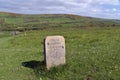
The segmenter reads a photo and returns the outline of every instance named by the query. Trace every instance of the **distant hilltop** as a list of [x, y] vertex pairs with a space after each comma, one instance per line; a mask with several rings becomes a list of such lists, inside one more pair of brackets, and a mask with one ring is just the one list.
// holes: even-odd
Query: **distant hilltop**
[[8, 31], [13, 30], [40, 30], [50, 28], [54, 28], [61, 27], [65, 28], [70, 27], [79, 28], [83, 27], [81, 28], [88, 27], [120, 27], [120, 20], [108, 19], [95, 18], [91, 17], [87, 17], [71, 14], [27, 14], [29, 15], [25, 14], [18, 14], [14, 13], [0, 12], [0, 30], [10, 30]]

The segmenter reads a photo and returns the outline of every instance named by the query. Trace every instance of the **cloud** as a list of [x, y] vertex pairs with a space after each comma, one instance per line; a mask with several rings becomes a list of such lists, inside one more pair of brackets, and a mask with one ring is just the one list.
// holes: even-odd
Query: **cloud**
[[94, 4], [95, 3], [104, 4], [116, 5], [119, 5], [119, 0], [95, 0]]
[[42, 13], [42, 14], [47, 13], [60, 13], [77, 14], [79, 15], [90, 16], [104, 18], [115, 18], [120, 19], [120, 5], [119, 7], [120, 3], [119, 0], [0, 0], [0, 11], [7, 11], [21, 13], [33, 14], [37, 14]]

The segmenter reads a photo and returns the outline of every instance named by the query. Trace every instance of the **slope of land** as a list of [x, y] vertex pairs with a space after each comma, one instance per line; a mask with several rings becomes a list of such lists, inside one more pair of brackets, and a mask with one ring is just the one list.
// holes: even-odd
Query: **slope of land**
[[[120, 26], [120, 21], [118, 20], [112, 20], [93, 18], [67, 14], [52, 14], [30, 15], [25, 15], [21, 14], [7, 13], [1, 12], [0, 15], [0, 80], [120, 80]], [[44, 65], [43, 62], [44, 58], [43, 43], [45, 37], [52, 35], [61, 35], [65, 37], [66, 41], [65, 40], [66, 46], [66, 65], [53, 68], [51, 70], [47, 70]], [[9, 30], [22, 30], [20, 31], [27, 30], [24, 32], [19, 33], [21, 34], [15, 35], [11, 35]]]
[[0, 30], [32, 30], [30, 29], [34, 30], [43, 29], [50, 28], [65, 27], [72, 27], [76, 28], [87, 27], [119, 27], [120, 25], [120, 20], [114, 20], [102, 19], [89, 17], [85, 17], [76, 15], [68, 14], [46, 14], [32, 15], [28, 15], [20, 14], [10, 13], [0, 12]]

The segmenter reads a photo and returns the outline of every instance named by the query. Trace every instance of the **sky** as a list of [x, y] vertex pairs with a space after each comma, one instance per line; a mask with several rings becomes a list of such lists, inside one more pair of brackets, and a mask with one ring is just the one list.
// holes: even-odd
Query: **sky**
[[0, 12], [10, 12], [26, 14], [72, 14], [84, 16], [96, 17], [100, 18], [115, 19], [120, 19], [120, 0], [0, 0]]

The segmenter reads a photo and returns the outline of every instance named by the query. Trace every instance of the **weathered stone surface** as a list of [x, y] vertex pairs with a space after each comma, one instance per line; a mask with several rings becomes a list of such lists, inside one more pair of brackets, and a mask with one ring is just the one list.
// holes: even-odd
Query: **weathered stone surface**
[[52, 67], [65, 64], [65, 40], [63, 36], [48, 36], [45, 38], [44, 45], [44, 59], [47, 69], [50, 69]]

